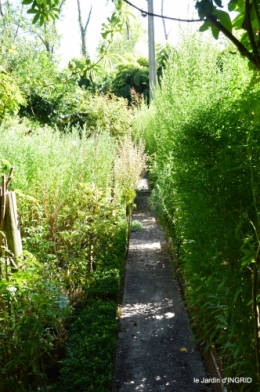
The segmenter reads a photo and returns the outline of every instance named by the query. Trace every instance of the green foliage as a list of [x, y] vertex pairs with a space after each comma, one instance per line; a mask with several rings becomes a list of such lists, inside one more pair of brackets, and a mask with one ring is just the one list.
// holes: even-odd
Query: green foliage
[[99, 391], [111, 390], [112, 376], [115, 357], [116, 336], [118, 329], [116, 318], [117, 316], [117, 305], [121, 279], [124, 268], [124, 264], [126, 229], [125, 225], [121, 225], [118, 233], [114, 241], [114, 246], [109, 248], [106, 257], [106, 261], [103, 267], [94, 272], [95, 282], [89, 289], [89, 298], [85, 306], [79, 311], [77, 319], [72, 323], [68, 332], [69, 338], [66, 347], [67, 355], [62, 363], [61, 376], [59, 382], [55, 387], [55, 391], [83, 391], [93, 389]]
[[[260, 7], [258, 1], [252, 1], [248, 0], [244, 1], [240, 0], [230, 0], [228, 3], [228, 10], [237, 12], [238, 14], [232, 22], [229, 13], [219, 9], [224, 7], [222, 5], [222, 0], [213, 1], [209, 0], [200, 0], [196, 2], [196, 8], [200, 17], [205, 20], [204, 24], [201, 26], [200, 31], [204, 31], [210, 28], [215, 39], [219, 38], [219, 32], [221, 32], [233, 42], [239, 51], [241, 55], [247, 57], [250, 62], [250, 66], [260, 69], [259, 35], [260, 21]], [[242, 30], [242, 34], [239, 40], [233, 32], [234, 29], [238, 30]]]
[[[48, 28], [44, 21], [44, 28], [34, 27], [29, 40], [25, 34], [18, 33], [28, 33], [28, 21], [21, 10], [16, 9], [8, 3], [4, 3], [2, 8], [3, 14], [0, 22], [1, 38], [1, 46], [0, 55], [1, 63], [10, 76], [2, 73], [3, 84], [2, 101], [2, 117], [9, 112], [19, 111], [20, 115], [51, 126], [56, 126], [63, 131], [76, 125], [82, 127], [89, 122], [90, 127], [100, 125], [93, 119], [95, 110], [91, 106], [91, 101], [96, 104], [96, 100], [77, 86], [90, 90], [94, 94], [96, 90], [107, 91], [107, 82], [102, 79], [105, 74], [100, 64], [101, 60], [105, 61], [109, 57], [107, 51], [114, 34], [121, 29], [120, 25], [123, 21], [118, 22], [117, 11], [112, 15], [108, 23], [103, 26], [103, 32], [106, 31], [107, 37], [99, 49], [100, 57], [95, 63], [88, 58], [82, 59], [75, 59], [69, 63], [67, 69], [60, 71], [51, 49], [54, 44], [54, 37], [50, 37], [49, 30], [56, 28], [53, 24]], [[119, 124], [119, 117], [117, 112], [116, 118]], [[90, 109], [90, 115], [84, 108]], [[20, 98], [19, 93], [23, 95], [24, 99]], [[110, 115], [107, 124], [112, 120]], [[37, 8], [37, 2], [32, 6]], [[111, 101], [117, 102], [111, 96]], [[46, 7], [46, 13], [50, 12]], [[104, 124], [104, 116], [99, 115], [103, 119]], [[115, 132], [122, 132], [117, 129]]]
[[30, 14], [34, 15], [32, 22], [34, 24], [38, 23], [42, 25], [46, 22], [52, 19], [58, 18], [59, 14], [59, 0], [49, 0], [43, 2], [40, 0], [23, 0], [22, 3], [24, 5], [29, 5], [30, 7], [27, 12]]
[[[141, 57], [134, 62], [132, 61], [126, 63], [120, 64], [116, 67], [116, 71], [115, 75], [112, 80], [111, 87], [114, 94], [121, 97], [127, 98], [129, 103], [135, 106], [140, 106], [140, 103], [136, 104], [135, 96], [131, 96], [133, 91], [144, 98], [147, 103], [149, 100], [149, 62], [147, 58]], [[168, 62], [172, 57], [177, 56], [177, 52], [171, 45], [167, 44], [164, 46], [158, 44], [156, 47], [157, 75], [159, 81]]]
[[12, 183], [13, 189], [18, 190], [17, 194], [19, 206], [19, 212], [22, 231], [22, 236], [27, 248], [42, 259], [46, 259], [46, 254], [51, 253], [55, 250], [54, 243], [59, 215], [63, 208], [67, 207], [70, 199], [72, 203], [78, 191], [78, 184], [92, 182], [105, 191], [109, 190], [112, 179], [112, 172], [114, 156], [116, 147], [112, 139], [106, 134], [88, 140], [82, 135], [81, 139], [76, 132], [63, 136], [49, 128], [33, 128], [33, 124], [29, 123], [15, 124], [12, 120], [11, 125], [7, 122], [3, 125], [0, 133], [3, 144], [2, 153], [15, 166], [15, 174]]
[[115, 95], [127, 98], [129, 103], [131, 100], [131, 95], [130, 91], [133, 87], [137, 93], [142, 94], [144, 98], [148, 99], [149, 93], [149, 76], [148, 68], [141, 66], [137, 64], [123, 64], [117, 66], [117, 71], [112, 83], [112, 90]]
[[167, 42], [165, 46], [158, 44], [156, 46], [156, 56], [157, 70], [157, 74], [159, 81], [162, 76], [163, 72], [164, 71], [166, 67], [168, 62], [173, 60], [174, 56], [177, 56], [177, 51]]
[[56, 229], [57, 233], [55, 242], [58, 249], [58, 253], [60, 276], [65, 283], [71, 296], [73, 294], [83, 286], [88, 287], [96, 282], [93, 272], [107, 263], [107, 251], [113, 247], [113, 237], [117, 237], [118, 231], [120, 231], [120, 221], [125, 219], [119, 206], [112, 203], [110, 199], [106, 198], [104, 193], [98, 189], [92, 184], [86, 184], [80, 183], [78, 186], [78, 192], [74, 197], [74, 201], [65, 205], [60, 210]]
[[131, 129], [132, 121], [132, 112], [128, 108], [125, 100], [112, 94], [90, 94], [83, 91], [81, 94], [81, 100], [77, 104], [77, 108], [72, 111], [64, 117], [61, 123], [66, 124], [75, 125], [79, 124], [85, 129], [87, 134], [91, 134], [99, 130], [103, 132], [107, 132], [112, 136], [117, 137], [129, 134]]
[[14, 114], [18, 112], [20, 105], [25, 105], [25, 99], [15, 80], [2, 69], [4, 68], [0, 68], [0, 120], [2, 120], [6, 114]]
[[0, 389], [2, 392], [9, 390], [16, 391], [20, 390], [21, 385], [29, 391], [36, 383], [40, 386], [46, 385], [46, 378], [44, 372], [44, 368], [47, 361], [46, 353], [50, 352], [57, 346], [63, 343], [60, 339], [64, 321], [70, 312], [69, 301], [55, 282], [49, 280], [48, 274], [40, 264], [33, 261], [32, 257], [24, 256], [20, 262], [23, 266], [20, 271], [15, 272], [7, 279], [1, 279], [0, 284], [0, 323], [1, 327], [0, 342], [0, 354], [1, 378]]
[[[110, 387], [117, 329], [116, 318], [117, 305], [136, 183], [145, 165], [142, 145], [136, 146], [130, 138], [133, 115], [133, 111], [124, 99], [115, 97], [111, 92], [108, 96], [91, 93], [82, 87], [88, 78], [93, 92], [100, 87], [97, 63], [93, 64], [90, 59], [72, 61], [67, 69], [61, 72], [48, 49], [50, 43], [46, 20], [57, 16], [59, 2], [26, 2], [31, 7], [29, 13], [34, 15], [33, 23], [42, 24], [44, 35], [40, 35], [45, 50], [37, 40], [20, 38], [17, 31], [27, 29], [25, 18], [16, 9], [13, 15], [11, 6], [5, 14], [5, 8], [0, 22], [1, 36], [0, 60], [7, 71], [2, 68], [0, 99], [0, 136], [1, 140], [0, 171], [8, 174], [10, 166], [16, 167], [10, 188], [16, 192], [24, 252], [14, 267], [10, 253], [1, 242], [0, 277], [0, 391], [45, 391], [51, 389], [50, 382], [56, 392], [59, 385], [47, 378], [60, 370], [67, 333], [64, 326], [71, 320], [75, 321], [69, 331], [72, 336], [68, 346], [62, 374], [70, 382], [65, 387], [86, 388], [82, 381], [93, 383], [97, 389], [103, 390]], [[100, 58], [104, 58], [113, 37], [120, 30], [127, 19], [122, 19], [117, 8], [101, 32], [107, 41], [100, 47]], [[77, 323], [82, 329], [78, 312], [84, 302], [85, 308], [81, 315], [86, 318], [84, 335], [78, 336]], [[17, 111], [24, 119], [9, 117]], [[40, 34], [40, 27], [34, 27], [33, 33]], [[137, 106], [138, 94], [133, 97]], [[73, 373], [69, 370], [78, 368]]]
[[133, 232], [137, 232], [142, 231], [142, 227], [143, 229], [141, 222], [137, 221], [132, 221], [131, 227], [131, 231]]
[[42, 124], [46, 124], [52, 126], [56, 126], [60, 131], [65, 132], [72, 129], [72, 127], [79, 127], [81, 135], [85, 129], [87, 136], [97, 132], [97, 130], [104, 132], [108, 132], [113, 136], [121, 136], [130, 132], [132, 120], [132, 112], [128, 108], [125, 100], [110, 93], [106, 95], [93, 92], [99, 87], [99, 83], [94, 82], [91, 75], [89, 79], [84, 76], [79, 77], [79, 83], [84, 87], [89, 86], [89, 92], [84, 88], [82, 89], [76, 85], [74, 75], [71, 80], [65, 83], [64, 76], [59, 80], [59, 76], [51, 87], [47, 86], [40, 89], [40, 86], [31, 89], [27, 99], [27, 105], [20, 109], [19, 115], [25, 116]]
[[154, 154], [151, 172], [154, 183], [152, 203], [163, 223], [172, 237], [178, 257], [178, 264], [184, 275], [187, 301], [194, 312], [194, 323], [197, 328], [199, 341], [207, 340], [208, 347], [215, 346], [221, 356], [226, 376], [249, 375], [254, 379], [251, 385], [240, 385], [238, 390], [257, 390], [259, 372], [258, 351], [259, 338], [255, 326], [258, 321], [259, 292], [260, 286], [259, 277], [259, 180], [259, 121], [258, 106], [259, 86], [251, 82], [252, 74], [247, 70], [245, 62], [225, 51], [221, 55], [222, 68], [218, 67], [220, 55], [212, 46], [211, 42], [199, 42], [198, 38], [189, 36], [180, 43], [179, 56], [170, 63], [165, 72], [151, 109], [146, 109], [140, 116], [140, 123], [134, 126], [146, 140], [150, 154]]
[[[106, 330], [107, 346], [94, 357], [92, 362], [82, 354], [83, 361], [89, 365], [82, 368], [90, 373], [81, 376], [89, 378], [95, 368], [105, 362], [105, 351], [110, 359], [114, 352], [116, 305], [120, 284], [127, 241], [129, 217], [125, 211], [132, 206], [135, 195], [134, 188], [138, 178], [144, 167], [143, 146], [135, 146], [130, 137], [121, 140], [112, 136], [104, 129], [103, 133], [93, 127], [94, 136], [79, 135], [77, 130], [62, 134], [46, 126], [42, 128], [31, 122], [6, 118], [0, 128], [1, 146], [0, 167], [2, 172], [8, 173], [11, 163], [15, 168], [15, 174], [10, 187], [16, 191], [19, 215], [24, 251], [23, 257], [17, 261], [19, 271], [13, 272], [8, 251], [2, 257], [0, 267], [0, 322], [3, 333], [0, 337], [0, 364], [3, 368], [0, 385], [4, 387], [3, 391], [10, 390], [14, 391], [35, 389], [46, 390], [46, 373], [59, 370], [66, 333], [64, 326], [72, 304], [77, 310], [88, 297], [93, 299], [88, 308], [105, 309], [109, 312], [103, 317], [98, 317], [98, 326], [89, 327], [86, 332]], [[94, 381], [106, 386], [111, 378], [112, 366], [111, 358], [103, 381]], [[75, 352], [69, 347], [68, 356], [76, 359]], [[96, 345], [104, 338], [98, 331]], [[72, 386], [77, 383], [77, 371], [73, 377]], [[93, 339], [93, 335], [83, 336], [90, 343]], [[75, 341], [83, 341], [78, 337], [74, 337]]]
[[78, 59], [76, 58], [71, 60], [69, 63], [68, 67], [75, 75], [79, 75], [78, 82], [79, 86], [85, 88], [83, 89], [95, 90], [96, 81], [98, 77], [98, 76], [102, 75], [102, 70], [98, 63], [95, 67], [94, 65], [89, 58], [87, 58], [83, 57]]
[[67, 109], [71, 107], [72, 95], [77, 93], [77, 86], [74, 79], [70, 81], [68, 76], [58, 70], [57, 63], [54, 62], [49, 54], [41, 48], [37, 41], [28, 42], [26, 39], [9, 37], [7, 32], [3, 28], [2, 35], [2, 42], [0, 54], [1, 64], [8, 73], [1, 72], [3, 83], [3, 90], [8, 92], [4, 101], [5, 107], [10, 106], [14, 106], [14, 100], [16, 103], [15, 111], [21, 115], [35, 119], [44, 124], [54, 125]]
[[124, 20], [124, 23], [122, 27], [122, 31], [114, 36], [112, 41], [108, 49], [108, 53], [112, 54], [117, 54], [120, 58], [120, 62], [123, 62], [126, 55], [132, 54], [133, 58], [137, 57], [139, 53], [137, 45], [141, 43], [144, 44], [146, 43], [147, 31], [144, 29], [141, 15], [137, 17], [133, 17], [131, 13], [127, 20]]
[[80, 392], [93, 390], [100, 391], [110, 390], [112, 382], [111, 377], [113, 370], [114, 353], [115, 349], [117, 329], [116, 314], [117, 304], [113, 301], [90, 300], [88, 305], [79, 315], [76, 321], [73, 323], [69, 332], [70, 338], [68, 341], [67, 348], [69, 355], [63, 362], [63, 367], [61, 373], [61, 387], [55, 390], [71, 392], [76, 390]]

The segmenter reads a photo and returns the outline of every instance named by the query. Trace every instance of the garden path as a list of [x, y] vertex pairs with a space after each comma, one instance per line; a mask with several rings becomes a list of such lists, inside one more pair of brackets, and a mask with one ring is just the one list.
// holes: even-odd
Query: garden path
[[133, 220], [140, 222], [142, 226], [142, 231], [131, 233], [129, 252], [127, 260], [123, 300], [114, 376], [113, 392], [157, 392], [161, 391], [178, 392], [201, 392], [212, 391], [209, 385], [203, 383], [207, 376], [200, 354], [192, 340], [192, 334], [178, 283], [174, 273], [171, 257], [167, 250], [167, 244], [162, 231], [155, 219], [148, 202], [150, 192], [148, 183], [146, 179], [142, 179], [139, 183], [139, 192], [136, 200], [137, 208], [133, 215]]

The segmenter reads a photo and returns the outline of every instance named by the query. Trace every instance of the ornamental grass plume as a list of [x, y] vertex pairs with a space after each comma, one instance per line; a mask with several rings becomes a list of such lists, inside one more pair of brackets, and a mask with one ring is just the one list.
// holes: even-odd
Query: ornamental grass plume
[[117, 156], [114, 163], [115, 179], [116, 184], [122, 189], [127, 189], [132, 190], [136, 189], [138, 182], [140, 178], [144, 173], [146, 169], [147, 156], [144, 152], [145, 148], [144, 143], [141, 141], [137, 144], [132, 140], [130, 136], [127, 136], [119, 142], [117, 153]]

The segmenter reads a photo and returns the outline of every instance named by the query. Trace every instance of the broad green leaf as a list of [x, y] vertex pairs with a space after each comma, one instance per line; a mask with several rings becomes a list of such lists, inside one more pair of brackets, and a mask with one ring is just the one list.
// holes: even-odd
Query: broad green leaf
[[237, 29], [241, 28], [242, 25], [244, 20], [244, 14], [240, 13], [242, 14], [238, 14], [238, 15], [232, 22], [232, 26]]
[[231, 11], [242, 12], [244, 11], [245, 3], [244, 5], [244, 0], [231, 0], [228, 5], [228, 10]]
[[198, 15], [199, 13], [200, 18], [203, 18], [208, 15], [213, 13], [215, 8], [213, 4], [213, 2], [206, 0], [200, 0], [202, 1], [197, 1], [196, 4], [195, 8], [198, 10]]
[[248, 61], [248, 66], [250, 70], [256, 70], [257, 69], [255, 65], [250, 61]]
[[37, 23], [40, 17], [40, 13], [38, 13], [40, 12], [36, 13], [33, 19], [32, 23], [35, 24]]
[[41, 15], [40, 18], [40, 23], [39, 23], [41, 27], [43, 25], [45, 20], [45, 16], [43, 15]]
[[211, 27], [211, 24], [208, 22], [204, 22], [203, 24], [199, 29], [200, 32], [203, 32], [207, 30]]
[[252, 21], [252, 28], [255, 35], [258, 34], [260, 26], [259, 25], [258, 19], [256, 17], [255, 19], [251, 19]]
[[106, 31], [101, 33], [103, 39], [106, 39], [107, 37], [110, 33], [110, 31]]
[[235, 10], [236, 6], [236, 5], [235, 1], [231, 1], [228, 5], [228, 9], [230, 12]]
[[28, 5], [32, 3], [34, 1], [32, 0], [23, 0], [22, 3], [24, 5]]
[[213, 37], [216, 39], [220, 38], [219, 37], [219, 32], [220, 32], [218, 28], [212, 25], [211, 28]]
[[243, 0], [237, 0], [236, 3], [236, 11], [239, 12], [244, 12], [245, 8], [245, 1]]
[[39, 12], [40, 11], [34, 8], [32, 9], [30, 9], [26, 12], [29, 14], [35, 14]]
[[226, 12], [221, 10], [216, 10], [214, 14], [217, 16], [221, 24], [230, 32], [232, 32], [232, 24], [229, 13]]

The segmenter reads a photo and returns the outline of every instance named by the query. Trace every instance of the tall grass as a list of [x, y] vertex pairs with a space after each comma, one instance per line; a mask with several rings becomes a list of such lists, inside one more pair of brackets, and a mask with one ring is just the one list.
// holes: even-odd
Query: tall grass
[[[129, 136], [130, 128], [125, 130], [126, 138], [113, 137], [110, 131], [96, 129], [92, 137], [79, 136], [78, 129], [64, 135], [47, 126], [41, 127], [27, 120], [7, 119], [0, 127], [0, 172], [8, 175], [11, 165], [15, 168], [14, 177], [9, 188], [16, 191], [24, 253], [17, 263], [18, 267], [17, 271], [13, 271], [8, 263], [11, 254], [1, 244], [0, 264], [5, 267], [6, 275], [0, 277], [0, 324], [1, 328], [0, 341], [0, 391], [40, 390], [44, 391], [49, 390], [45, 370], [50, 367], [59, 368], [60, 355], [66, 339], [65, 322], [75, 309], [85, 303], [88, 297], [92, 297], [91, 304], [97, 313], [103, 309], [105, 316], [100, 317], [96, 341], [105, 327], [104, 322], [109, 324], [107, 331], [113, 332], [113, 336], [107, 335], [108, 342], [102, 355], [113, 357], [115, 338], [117, 300], [124, 260], [127, 241], [127, 224], [126, 209], [133, 204], [136, 183], [146, 164], [142, 146], [135, 145]], [[97, 363], [102, 363], [102, 358], [94, 358], [91, 362], [82, 355], [88, 374], [80, 376], [83, 380], [85, 376], [99, 388], [101, 381], [91, 376]], [[111, 365], [106, 371], [102, 383], [111, 383]], [[93, 345], [98, 344], [92, 336], [86, 336], [86, 340], [91, 341]], [[72, 374], [72, 384], [77, 383], [76, 376]], [[81, 339], [75, 336], [73, 339], [81, 344]], [[76, 363], [77, 359], [74, 352], [72, 362]], [[73, 366], [69, 359], [64, 365]]]
[[76, 128], [72, 133], [62, 134], [47, 126], [32, 129], [34, 123], [16, 123], [12, 120], [10, 125], [7, 120], [1, 127], [1, 154], [2, 158], [8, 159], [15, 168], [16, 173], [13, 182], [13, 186], [35, 197], [45, 190], [37, 188], [37, 183], [41, 183], [46, 189], [47, 194], [51, 189], [62, 192], [67, 194], [74, 191], [77, 181], [90, 182], [94, 182], [99, 187], [106, 189], [110, 180], [110, 173], [115, 151], [115, 143], [108, 133], [98, 134], [92, 138], [86, 138], [83, 134], [80, 138]]

